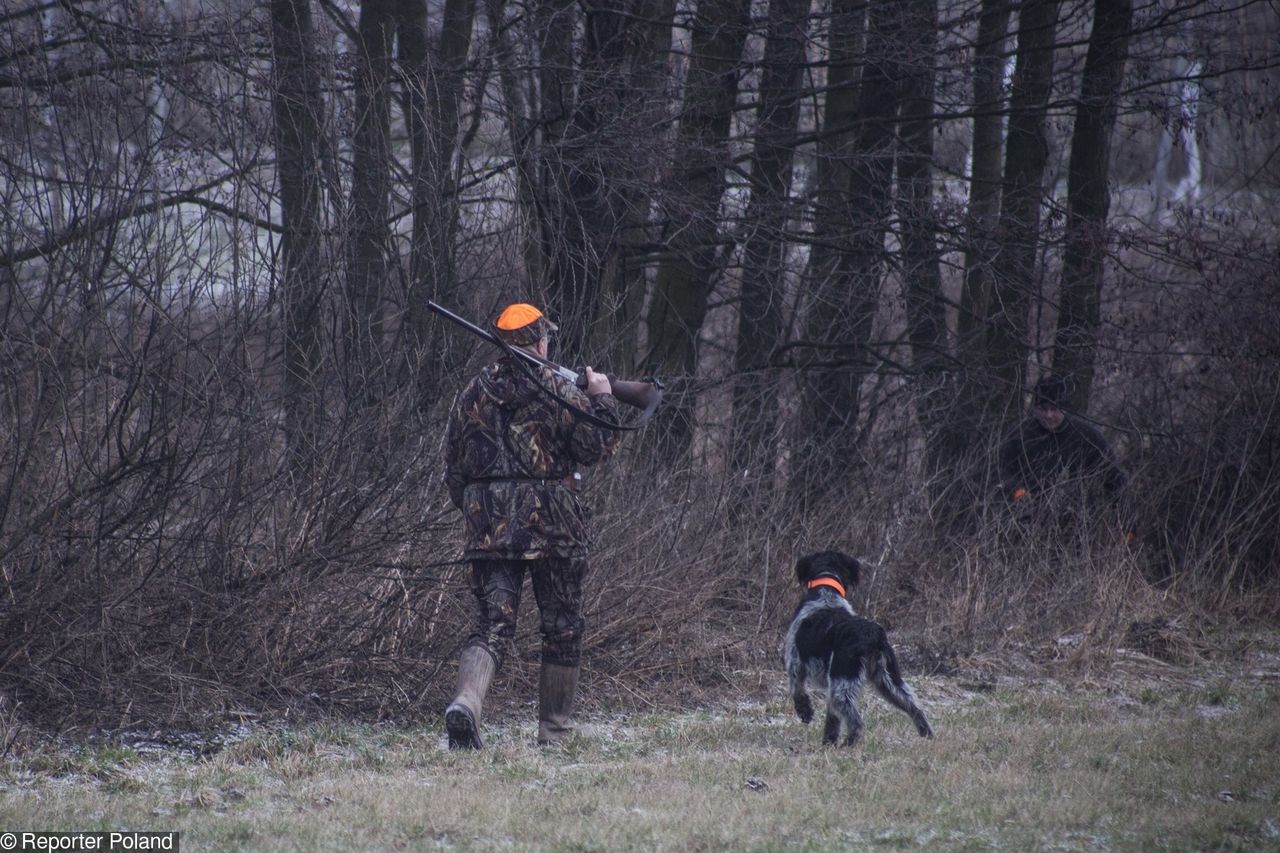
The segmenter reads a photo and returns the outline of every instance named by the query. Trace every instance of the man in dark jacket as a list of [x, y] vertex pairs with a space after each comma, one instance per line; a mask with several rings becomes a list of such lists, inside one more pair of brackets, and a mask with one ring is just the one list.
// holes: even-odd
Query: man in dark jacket
[[1034, 497], [1042, 497], [1055, 487], [1071, 481], [1089, 491], [1099, 484], [1110, 501], [1115, 502], [1126, 482], [1126, 475], [1116, 463], [1106, 440], [1094, 425], [1062, 409], [1067, 392], [1066, 379], [1050, 374], [1041, 378], [1034, 387], [1032, 412], [1011, 430], [999, 450], [997, 464], [1001, 488], [1005, 497], [1016, 504]]
[[[464, 556], [472, 566], [471, 587], [478, 604], [478, 621], [460, 656], [457, 695], [444, 714], [450, 748], [481, 748], [481, 706], [491, 680], [512, 644], [524, 575], [529, 573], [540, 615], [542, 638], [538, 740], [541, 745], [559, 742], [572, 732], [571, 715], [578, 678], [584, 621], [581, 614], [583, 580], [587, 572], [588, 512], [579, 500], [580, 466], [592, 466], [611, 455], [621, 434], [586, 422], [553, 398], [552, 393], [578, 409], [618, 420], [618, 409], [607, 377], [586, 368], [586, 392], [561, 378], [507, 356], [483, 369], [466, 387], [452, 409], [447, 433], [446, 481], [452, 503], [463, 512], [466, 531]], [[546, 358], [554, 325], [531, 304], [511, 304], [494, 323], [502, 340]]]

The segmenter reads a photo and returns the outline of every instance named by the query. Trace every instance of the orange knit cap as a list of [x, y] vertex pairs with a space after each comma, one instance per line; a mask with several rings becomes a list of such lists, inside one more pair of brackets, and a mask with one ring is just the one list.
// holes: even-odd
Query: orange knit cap
[[525, 303], [516, 303], [507, 307], [495, 322], [498, 335], [509, 344], [517, 346], [531, 346], [537, 343], [539, 339], [556, 331], [558, 327], [548, 319], [535, 306]]
[[496, 321], [497, 329], [505, 331], [513, 331], [524, 327], [543, 317], [542, 312], [532, 305], [525, 303], [515, 303], [507, 307]]

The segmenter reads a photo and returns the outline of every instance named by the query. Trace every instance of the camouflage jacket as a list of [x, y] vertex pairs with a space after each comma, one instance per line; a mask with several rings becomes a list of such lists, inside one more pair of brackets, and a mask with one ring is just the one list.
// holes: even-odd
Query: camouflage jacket
[[[464, 559], [534, 559], [550, 557], [578, 558], [586, 556], [588, 545], [588, 512], [579, 499], [580, 466], [590, 466], [610, 456], [622, 434], [583, 422], [535, 386], [534, 379], [506, 358], [483, 369], [464, 389], [451, 411], [446, 442], [446, 482], [451, 500], [463, 513], [466, 530]], [[544, 375], [542, 381], [563, 399], [584, 410], [617, 420], [619, 403], [610, 394], [589, 398], [579, 388], [561, 378]]]

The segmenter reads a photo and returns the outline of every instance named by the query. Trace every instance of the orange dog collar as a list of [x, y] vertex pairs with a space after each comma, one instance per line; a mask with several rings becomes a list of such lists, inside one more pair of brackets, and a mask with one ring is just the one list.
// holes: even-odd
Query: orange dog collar
[[812, 590], [824, 586], [830, 587], [836, 591], [842, 598], [846, 596], [846, 589], [841, 583], [832, 578], [825, 577], [821, 577], [807, 583], [806, 588]]

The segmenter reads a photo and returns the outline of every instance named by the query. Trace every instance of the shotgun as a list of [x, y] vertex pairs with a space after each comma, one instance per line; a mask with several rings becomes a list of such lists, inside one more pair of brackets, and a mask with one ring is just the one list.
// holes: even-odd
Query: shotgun
[[[543, 368], [585, 390], [586, 386], [586, 376], [519, 347], [514, 347], [504, 341], [495, 333], [477, 325], [436, 303], [429, 300], [426, 305], [432, 311], [510, 354], [518, 357], [530, 365]], [[607, 373], [613, 396], [626, 405], [643, 411], [634, 426], [640, 426], [651, 417], [661, 403], [663, 386], [659, 380], [653, 377], [642, 380], [623, 380]], [[609, 428], [622, 429], [635, 428], [609, 424]]]

